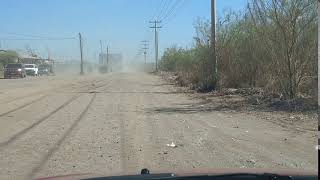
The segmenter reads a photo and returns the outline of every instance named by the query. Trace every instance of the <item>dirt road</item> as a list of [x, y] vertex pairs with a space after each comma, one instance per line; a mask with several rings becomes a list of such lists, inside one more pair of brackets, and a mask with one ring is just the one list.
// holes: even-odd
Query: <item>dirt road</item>
[[[116, 73], [103, 76], [65, 77], [49, 77], [31, 78], [23, 80], [0, 80], [0, 179], [27, 179], [39, 177], [65, 174], [88, 173], [108, 174], [118, 172], [137, 172], [142, 168], [147, 167], [152, 170], [167, 170], [201, 168], [239, 167], [295, 168], [313, 170], [317, 170], [316, 132], [307, 130], [296, 132], [254, 115], [241, 112], [232, 112], [211, 108], [206, 108], [199, 99], [192, 98], [186, 94], [176, 91], [174, 87], [168, 84], [156, 76], [142, 73]], [[177, 147], [167, 147], [173, 142]]]

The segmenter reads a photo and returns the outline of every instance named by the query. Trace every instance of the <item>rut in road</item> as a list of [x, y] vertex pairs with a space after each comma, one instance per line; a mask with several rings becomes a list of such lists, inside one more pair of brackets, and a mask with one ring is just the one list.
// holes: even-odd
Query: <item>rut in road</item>
[[44, 95], [39, 98], [35, 99], [30, 102], [24, 104], [13, 109], [8, 111], [1, 114], [0, 113], [0, 117], [2, 117], [14, 112], [26, 107], [32, 105], [32, 104], [37, 102], [43, 99], [48, 96], [50, 95]]
[[[47, 92], [48, 90], [46, 90], [38, 91], [21, 96], [18, 96], [5, 101], [1, 100], [0, 104], [5, 104], [13, 102], [19, 100], [24, 99], [28, 97], [33, 97], [39, 95], [39, 93], [46, 93], [43, 95], [47, 96], [51, 94], [49, 93], [53, 91], [54, 91], [58, 90], [62, 88], [68, 88], [72, 87], [72, 84], [65, 86], [61, 86], [51, 89], [50, 88], [50, 92], [48, 92]], [[89, 84], [84, 84], [86, 85], [82, 85], [76, 88], [82, 89], [80, 88], [88, 87], [91, 85]], [[98, 83], [104, 81], [102, 80], [98, 80], [93, 83]], [[104, 86], [105, 84], [104, 85], [100, 85], [100, 86]], [[88, 82], [91, 83], [93, 82]], [[2, 116], [1, 114], [0, 117]], [[87, 83], [86, 81], [85, 83]]]
[[40, 93], [44, 92], [46, 91], [38, 91], [33, 93], [32, 93], [22, 96], [18, 96], [5, 101], [1, 101], [1, 104], [5, 104], [15, 101], [22, 99], [24, 99], [28, 97], [32, 97], [36, 96]]
[[56, 113], [63, 108], [81, 96], [74, 96], [71, 98], [63, 104], [51, 112], [47, 115], [41, 118], [40, 119], [29, 126], [21, 131], [17, 133], [8, 139], [7, 141], [3, 142], [0, 143], [0, 147], [6, 146], [20, 137], [24, 134], [28, 132], [30, 130], [38, 125], [42, 122], [49, 118], [51, 116]]
[[[80, 95], [76, 95], [74, 96], [60, 106], [51, 112], [47, 115], [41, 118], [26, 128], [12, 136], [7, 141], [3, 142], [0, 143], [0, 147], [3, 147], [8, 145], [35, 127], [62, 109], [80, 97]], [[0, 117], [8, 114], [13, 112], [30, 105], [48, 96], [50, 94], [43, 96], [24, 105], [9, 111], [0, 115]], [[100, 84], [97, 88], [96, 86], [95, 89], [109, 85], [111, 81], [110, 81], [105, 84], [101, 85]], [[80, 88], [86, 87], [88, 86], [87, 84], [83, 86], [80, 86]]]
[[33, 177], [41, 168], [54, 153], [58, 150], [60, 146], [63, 142], [70, 134], [84, 117], [85, 117], [85, 115], [89, 109], [91, 105], [94, 101], [96, 97], [96, 93], [94, 93], [90, 101], [87, 105], [86, 107], [78, 117], [67, 130], [53, 147], [53, 148], [50, 149], [46, 155], [42, 157], [38, 165], [33, 168], [31, 172], [28, 174], [26, 179], [33, 179]]
[[[41, 100], [50, 95], [50, 93], [48, 93], [44, 95], [39, 98], [33, 100], [22, 105], [8, 111], [1, 114], [0, 113], [0, 117], [2, 117], [14, 112], [31, 105]], [[87, 84], [83, 85], [79, 87], [76, 88], [79, 89], [86, 87], [89, 87], [90, 85], [91, 84]], [[108, 84], [98, 85], [100, 86], [94, 88], [98, 89], [97, 88], [105, 86], [109, 84], [110, 82], [106, 83]], [[60, 87], [58, 88], [54, 88], [53, 91], [57, 89], [62, 88]], [[14, 100], [17, 100], [15, 97]], [[97, 81], [100, 82], [102, 81]], [[39, 93], [38, 91], [37, 93]]]

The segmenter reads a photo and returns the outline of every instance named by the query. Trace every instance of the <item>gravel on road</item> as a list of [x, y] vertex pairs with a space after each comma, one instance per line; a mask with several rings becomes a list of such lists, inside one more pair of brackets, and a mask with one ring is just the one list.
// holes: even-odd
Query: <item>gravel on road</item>
[[264, 119], [256, 114], [232, 111], [224, 111], [212, 108], [205, 108], [206, 105], [193, 106], [201, 101], [175, 89], [172, 85], [166, 83], [159, 76], [143, 73], [110, 73], [112, 74], [63, 77], [56, 76], [12, 80], [0, 80], [0, 179], [27, 179], [39, 177], [83, 173], [111, 174], [120, 173], [138, 172], [143, 168], [154, 170], [176, 170], [198, 168], [281, 168], [313, 170], [317, 171], [317, 132], [304, 130], [298, 132]]

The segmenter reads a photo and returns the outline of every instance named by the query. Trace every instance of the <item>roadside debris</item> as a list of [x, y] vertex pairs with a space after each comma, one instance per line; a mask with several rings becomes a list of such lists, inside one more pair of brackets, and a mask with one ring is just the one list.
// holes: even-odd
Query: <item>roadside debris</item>
[[171, 147], [176, 148], [177, 146], [172, 142], [171, 144], [167, 144], [168, 147]]
[[162, 152], [158, 152], [159, 155], [164, 154], [168, 154], [168, 151], [164, 151]]

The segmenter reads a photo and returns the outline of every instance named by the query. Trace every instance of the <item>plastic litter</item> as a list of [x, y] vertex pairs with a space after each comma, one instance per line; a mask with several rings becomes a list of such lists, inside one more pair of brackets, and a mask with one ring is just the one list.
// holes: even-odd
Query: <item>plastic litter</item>
[[174, 147], [172, 148], [178, 147], [172, 142], [171, 144], [167, 144], [168, 147]]

